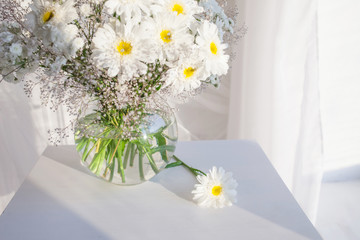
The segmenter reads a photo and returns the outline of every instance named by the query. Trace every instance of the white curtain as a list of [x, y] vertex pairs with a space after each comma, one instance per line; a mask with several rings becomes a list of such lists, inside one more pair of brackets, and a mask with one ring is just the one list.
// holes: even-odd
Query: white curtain
[[237, 138], [254, 139], [260, 144], [278, 172], [301, 206], [311, 220], [315, 220], [319, 192], [322, 174], [322, 139], [320, 115], [318, 72], [317, 23], [317, 1], [313, 0], [294, 1], [280, 0], [273, 1], [245, 0], [240, 2], [241, 17], [248, 26], [248, 33], [239, 46], [239, 57], [234, 64], [235, 66], [231, 74], [231, 88], [229, 113], [228, 138]]
[[321, 105], [324, 135], [324, 157], [325, 155], [324, 168], [325, 171], [332, 171], [342, 168], [349, 168], [360, 164], [360, 99], [359, 95], [360, 91], [360, 7], [360, 1], [356, 0], [345, 0], [341, 1], [333, 0], [319, 0], [319, 59], [321, 99]]
[[285, 183], [310, 219], [314, 222], [315, 220], [322, 175], [322, 161], [323, 157], [319, 94], [318, 67], [317, 16], [318, 4], [317, 0], [290, 1], [286, 0], [236, 0], [227, 2], [233, 5], [235, 1], [239, 11], [238, 24], [246, 23], [248, 31], [245, 37], [231, 49], [236, 52], [237, 57], [232, 63], [232, 67], [228, 79], [224, 79], [220, 89], [210, 89], [204, 94], [185, 105], [181, 106], [178, 114], [182, 139], [190, 140], [207, 139], [251, 139], [259, 143]]
[[183, 132], [182, 138], [194, 140], [201, 139], [252, 139], [260, 144], [278, 172], [305, 212], [311, 220], [315, 221], [316, 212], [322, 175], [322, 160], [323, 156], [320, 114], [318, 71], [317, 18], [318, 1], [314, 0], [293, 1], [283, 0], [262, 1], [264, 0], [236, 0], [239, 11], [238, 24], [246, 23], [248, 30], [247, 35], [231, 50], [236, 52], [237, 57], [232, 64], [232, 68], [228, 79], [224, 79], [220, 89], [210, 89], [190, 103], [180, 107], [179, 118]]

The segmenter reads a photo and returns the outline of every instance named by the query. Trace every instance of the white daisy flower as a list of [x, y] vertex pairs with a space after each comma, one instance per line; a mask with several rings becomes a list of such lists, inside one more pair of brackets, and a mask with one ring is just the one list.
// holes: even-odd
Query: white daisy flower
[[186, 19], [190, 20], [194, 20], [193, 15], [198, 14], [203, 12], [203, 8], [199, 6], [197, 2], [194, 0], [162, 0], [161, 2], [160, 0], [161, 6], [161, 12], [172, 13], [176, 15], [182, 15], [187, 17]]
[[105, 4], [105, 8], [107, 12], [111, 15], [115, 13], [120, 16], [124, 18], [126, 22], [132, 20], [136, 22], [140, 22], [143, 15], [143, 14], [146, 16], [150, 16], [150, 8], [154, 1], [152, 0], [108, 0]]
[[218, 33], [218, 30], [216, 25], [205, 20], [198, 30], [199, 35], [196, 39], [196, 43], [200, 46], [200, 56], [205, 60], [206, 64], [206, 68], [211, 74], [220, 75], [225, 75], [229, 68], [228, 64], [229, 56], [225, 55], [224, 51], [227, 47], [227, 45], [221, 43]]
[[36, 32], [48, 27], [58, 27], [70, 23], [78, 17], [76, 10], [74, 7], [74, 0], [69, 0], [65, 1], [61, 4], [55, 1], [49, 0], [34, 0], [33, 4], [29, 5], [32, 10], [27, 16], [29, 26]]
[[48, 46], [54, 43], [55, 51], [60, 53], [64, 53], [69, 58], [75, 50], [71, 43], [76, 39], [78, 32], [77, 26], [68, 25], [78, 17], [76, 10], [74, 7], [74, 0], [68, 0], [61, 3], [50, 0], [34, 0], [33, 4], [30, 5], [32, 11], [27, 14], [27, 23], [30, 29], [36, 36], [40, 38], [45, 45]]
[[205, 176], [200, 175], [196, 177], [200, 184], [196, 184], [195, 188], [192, 192], [194, 195], [193, 199], [197, 202], [199, 206], [204, 207], [222, 208], [226, 206], [232, 206], [232, 204], [236, 202], [236, 190], [237, 184], [236, 180], [232, 178], [232, 173], [226, 171], [222, 168], [217, 169], [216, 167], [213, 167], [209, 174]]
[[198, 58], [198, 52], [195, 48], [191, 53], [186, 56], [180, 58], [176, 67], [170, 69], [168, 74], [167, 83], [172, 91], [175, 95], [180, 94], [184, 92], [190, 92], [200, 87], [202, 81], [205, 81], [210, 75], [206, 70], [204, 64], [202, 60]]
[[190, 34], [189, 29], [187, 26], [186, 21], [184, 21], [184, 17], [177, 16], [172, 14], [163, 14], [156, 17], [155, 16], [155, 20], [153, 32], [153, 37], [162, 50], [160, 54], [160, 61], [163, 62], [167, 61], [171, 63], [178, 60], [179, 54], [187, 52], [192, 44], [193, 46], [194, 37]]
[[117, 19], [113, 19], [110, 24], [106, 24], [97, 31], [93, 40], [94, 48], [93, 53], [93, 57], [98, 67], [108, 69], [107, 73], [110, 77], [114, 77], [119, 74], [122, 75], [120, 79], [130, 79], [136, 74], [144, 74], [147, 70], [147, 65], [144, 63], [151, 63], [155, 61], [155, 54], [152, 41], [148, 39], [147, 34], [139, 25], [135, 25], [130, 23], [125, 25], [120, 23]]

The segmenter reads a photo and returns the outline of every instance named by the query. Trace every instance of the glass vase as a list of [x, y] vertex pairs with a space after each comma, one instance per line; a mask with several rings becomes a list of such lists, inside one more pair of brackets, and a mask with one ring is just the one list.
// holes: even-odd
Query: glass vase
[[177, 125], [175, 115], [171, 112], [165, 112], [160, 110], [156, 110], [151, 113], [147, 114], [141, 121], [137, 128], [138, 130], [129, 138], [124, 139], [121, 135], [122, 129], [118, 128], [109, 128], [98, 121], [100, 120], [99, 113], [91, 113], [79, 119], [75, 126], [75, 138], [76, 148], [80, 155], [82, 165], [87, 168], [96, 176], [114, 184], [129, 185], [139, 184], [152, 178], [163, 169], [172, 157], [177, 143]]

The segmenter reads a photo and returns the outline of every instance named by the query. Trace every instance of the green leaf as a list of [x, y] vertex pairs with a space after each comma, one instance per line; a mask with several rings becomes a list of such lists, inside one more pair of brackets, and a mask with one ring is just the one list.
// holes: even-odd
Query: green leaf
[[81, 138], [80, 142], [79, 140], [76, 147], [76, 149], [79, 153], [84, 146], [85, 146], [86, 142], [87, 139], [85, 138]]
[[88, 148], [90, 144], [91, 140], [89, 139], [87, 139], [87, 140], [84, 151], [82, 155], [82, 160], [83, 162], [86, 161], [87, 151], [88, 153]]
[[93, 158], [91, 164], [90, 162], [89, 169], [94, 173], [96, 173], [98, 170], [101, 159], [101, 155], [99, 151], [98, 153], [95, 154]]
[[[100, 175], [101, 167], [100, 168], [101, 163], [105, 160], [106, 161], [105, 157], [106, 153], [106, 149], [108, 145], [109, 143], [110, 145], [111, 140], [107, 139], [108, 140], [103, 139], [100, 144], [99, 150], [98, 153], [96, 153], [92, 161], [89, 166], [89, 169], [97, 175]], [[95, 143], [94, 147], [96, 145]]]
[[164, 146], [160, 146], [150, 149], [151, 153], [154, 153], [159, 152], [167, 154], [166, 153], [165, 151], [174, 152], [175, 150], [175, 146], [171, 145], [162, 145]]
[[177, 167], [183, 165], [183, 163], [178, 161], [171, 163], [166, 165], [165, 168], [170, 168]]
[[[155, 136], [157, 144], [160, 147], [156, 147], [159, 148], [165, 146], [166, 146], [166, 140], [161, 134], [160, 132], [160, 134], [156, 134]], [[161, 150], [159, 149], [160, 153], [161, 151], [161, 156], [163, 160], [164, 161], [168, 163], [169, 161], [167, 156], [166, 149], [165, 150]], [[152, 151], [156, 152], [157, 150], [155, 151], [154, 147], [152, 150]], [[175, 151], [175, 148], [174, 149]]]
[[[90, 153], [95, 149], [98, 142], [99, 141], [101, 140], [99, 138], [97, 141], [93, 140], [90, 141], [94, 143], [90, 150], [86, 153], [85, 157], [83, 156], [84, 159], [87, 159]], [[85, 152], [84, 153], [85, 155]]]
[[100, 151], [100, 156], [98, 162], [99, 160], [98, 166], [97, 164], [96, 175], [98, 175], [98, 177], [101, 173], [101, 169], [102, 171], [101, 165], [105, 159], [105, 153], [107, 152], [103, 151], [101, 153]]
[[177, 141], [178, 139], [177, 138], [173, 138], [169, 136], [164, 133], [162, 133], [162, 137], [163, 136], [167, 139], [171, 141]]
[[84, 138], [78, 138], [75, 140], [75, 144], [79, 144], [83, 139]]

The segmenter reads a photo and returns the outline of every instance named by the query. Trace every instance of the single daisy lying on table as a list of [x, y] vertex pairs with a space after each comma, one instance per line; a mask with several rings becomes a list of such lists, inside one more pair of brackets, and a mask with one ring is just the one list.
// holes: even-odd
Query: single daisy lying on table
[[192, 192], [194, 195], [193, 200], [197, 202], [200, 207], [215, 208], [222, 208], [226, 206], [231, 206], [237, 201], [236, 197], [237, 193], [236, 189], [238, 185], [237, 181], [233, 178], [231, 172], [226, 172], [221, 166], [218, 170], [215, 166], [206, 174], [198, 169], [191, 167], [182, 161], [176, 156], [174, 154], [173, 158], [175, 162], [168, 164], [165, 168], [170, 168], [179, 166], [183, 166], [193, 173], [196, 177], [199, 183], [200, 184], [195, 184], [195, 188]]
[[200, 207], [205, 207], [222, 208], [226, 206], [232, 206], [232, 204], [236, 202], [236, 188], [238, 184], [232, 176], [232, 172], [227, 172], [221, 167], [218, 169], [214, 166], [207, 175], [198, 175], [197, 179], [199, 183], [195, 185], [195, 190], [191, 191], [194, 195], [193, 199], [197, 202]]

